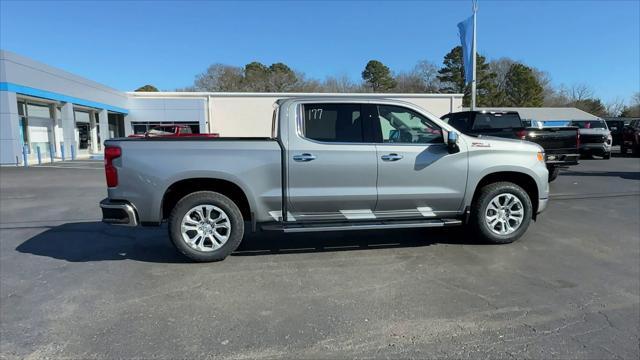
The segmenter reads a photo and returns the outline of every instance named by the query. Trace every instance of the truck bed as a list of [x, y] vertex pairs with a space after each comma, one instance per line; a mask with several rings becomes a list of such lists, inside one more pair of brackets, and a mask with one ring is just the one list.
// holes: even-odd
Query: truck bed
[[[255, 201], [251, 208], [262, 210], [266, 208], [280, 208], [282, 195], [281, 176], [281, 161], [282, 151], [280, 145], [276, 140], [268, 138], [232, 138], [180, 137], [176, 138], [125, 138], [105, 141], [105, 145], [121, 147], [122, 156], [113, 161], [118, 173], [119, 187], [108, 189], [109, 198], [116, 200], [127, 200], [135, 204], [139, 219], [142, 224], [157, 224], [168, 216], [157, 209], [162, 209], [163, 198], [172, 185], [186, 179], [219, 179], [238, 185], [247, 195], [249, 201]], [[260, 214], [269, 213], [260, 210]]]

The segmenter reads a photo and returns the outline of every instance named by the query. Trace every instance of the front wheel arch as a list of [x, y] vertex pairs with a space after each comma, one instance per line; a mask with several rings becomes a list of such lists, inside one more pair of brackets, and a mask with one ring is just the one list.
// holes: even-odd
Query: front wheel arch
[[484, 187], [490, 184], [500, 182], [511, 182], [523, 188], [528, 195], [531, 201], [533, 209], [533, 218], [535, 221], [539, 202], [539, 193], [537, 183], [529, 174], [518, 172], [501, 171], [503, 172], [496, 172], [486, 175], [477, 183], [475, 187], [471, 203], [472, 205], [480, 194], [480, 190]]

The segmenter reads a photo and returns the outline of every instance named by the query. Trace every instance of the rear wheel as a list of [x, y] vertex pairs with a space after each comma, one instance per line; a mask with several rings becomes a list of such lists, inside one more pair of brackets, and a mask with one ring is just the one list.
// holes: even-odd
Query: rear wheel
[[611, 152], [608, 152], [603, 155], [603, 159], [607, 160], [611, 158]]
[[240, 210], [232, 200], [221, 194], [209, 191], [201, 191], [187, 195], [178, 202], [172, 211], [169, 220], [169, 234], [172, 242], [179, 251], [192, 260], [200, 262], [220, 261], [224, 259], [238, 247], [244, 234], [244, 222]]
[[470, 226], [479, 235], [481, 239], [489, 243], [499, 244], [510, 243], [521, 237], [527, 229], [531, 220], [533, 209], [531, 201], [527, 193], [519, 186], [513, 183], [507, 182], [499, 182], [484, 186], [472, 205], [470, 221]]

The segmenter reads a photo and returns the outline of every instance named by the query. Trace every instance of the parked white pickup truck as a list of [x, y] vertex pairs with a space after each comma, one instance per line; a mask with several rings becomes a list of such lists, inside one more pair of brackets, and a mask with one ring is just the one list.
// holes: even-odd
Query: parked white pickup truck
[[539, 212], [545, 209], [548, 199], [548, 176], [542, 147], [527, 141], [463, 135], [441, 120], [418, 107], [404, 102], [374, 98], [300, 98], [278, 101], [273, 117], [273, 132], [270, 138], [131, 138], [106, 141], [105, 157], [108, 197], [101, 202], [104, 222], [131, 225], [158, 225], [168, 220], [169, 236], [178, 250], [195, 261], [221, 261], [238, 247], [248, 225], [253, 232], [258, 229], [294, 232], [455, 226], [468, 224], [480, 240], [496, 243], [509, 243], [519, 238]]

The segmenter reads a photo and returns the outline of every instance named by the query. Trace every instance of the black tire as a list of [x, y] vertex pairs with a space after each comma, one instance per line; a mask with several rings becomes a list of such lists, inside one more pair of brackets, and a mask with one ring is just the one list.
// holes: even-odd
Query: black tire
[[[498, 182], [487, 185], [480, 189], [478, 195], [471, 206], [470, 223], [470, 227], [480, 238], [484, 242], [495, 244], [501, 244], [512, 243], [521, 237], [526, 231], [531, 221], [533, 209], [531, 201], [528, 194], [519, 186], [510, 182]], [[518, 228], [512, 233], [505, 235], [501, 235], [496, 233], [491, 230], [485, 220], [485, 213], [489, 204], [493, 198], [501, 194], [510, 194], [514, 195], [521, 201], [524, 212], [523, 218]]]
[[549, 169], [548, 182], [552, 182], [553, 181], [558, 177], [560, 169], [557, 167], [553, 167]]
[[[244, 234], [244, 221], [241, 212], [236, 204], [229, 198], [221, 194], [210, 191], [198, 191], [190, 194], [181, 199], [176, 205], [172, 211], [169, 218], [168, 228], [170, 238], [177, 250], [192, 260], [198, 262], [206, 262], [221, 261], [237, 249], [241, 242]], [[212, 205], [225, 212], [231, 225], [231, 230], [228, 239], [220, 248], [210, 251], [203, 251], [195, 249], [188, 245], [182, 237], [181, 228], [182, 220], [186, 213], [198, 205]]]
[[608, 152], [603, 155], [603, 159], [607, 160], [611, 158], [611, 152]]

